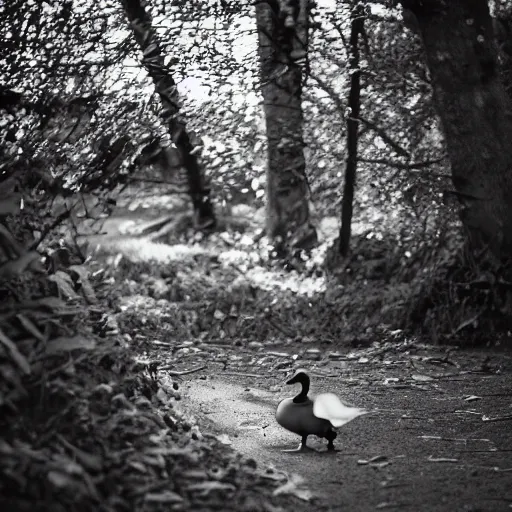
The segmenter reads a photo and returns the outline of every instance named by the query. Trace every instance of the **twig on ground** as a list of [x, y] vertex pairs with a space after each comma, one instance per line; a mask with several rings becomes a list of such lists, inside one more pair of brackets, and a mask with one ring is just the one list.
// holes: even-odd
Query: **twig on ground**
[[495, 449], [491, 449], [489, 450], [460, 450], [457, 452], [462, 453], [494, 453], [492, 454], [501, 453], [507, 453], [512, 452], [512, 449], [500, 449], [502, 450]]
[[261, 378], [262, 375], [260, 374], [245, 373], [233, 372], [222, 372], [222, 375], [234, 376], [251, 377], [257, 378]]
[[264, 353], [266, 354], [266, 355], [278, 357], [290, 357], [293, 355], [285, 352], [268, 351]]
[[203, 365], [198, 367], [187, 370], [181, 371], [175, 371], [170, 369], [176, 365], [172, 364], [174, 365], [169, 365], [160, 367], [156, 370], [159, 371], [165, 371], [172, 376], [180, 376], [189, 374], [197, 372], [207, 368], [207, 365]]
[[442, 358], [438, 357], [428, 357], [423, 360], [423, 362], [424, 362], [432, 364], [441, 364], [443, 363], [458, 367], [460, 366], [456, 363], [457, 362], [452, 361], [447, 356]]
[[164, 342], [156, 340], [147, 340], [151, 343], [155, 345], [163, 346], [168, 347], [172, 347], [175, 345], [174, 343]]
[[489, 418], [485, 416], [482, 419], [482, 421], [487, 422], [509, 421], [511, 421], [512, 419], [512, 415], [504, 415], [506, 416], [491, 417]]
[[430, 456], [427, 458], [428, 462], [441, 463], [455, 463], [459, 462], [459, 460], [454, 458], [447, 458], [441, 457], [437, 458]]
[[420, 435], [419, 438], [427, 440], [434, 440], [454, 442], [461, 442], [465, 443], [470, 442], [486, 442], [490, 443], [493, 442], [489, 439], [483, 438], [455, 438], [439, 436], [425, 435]]

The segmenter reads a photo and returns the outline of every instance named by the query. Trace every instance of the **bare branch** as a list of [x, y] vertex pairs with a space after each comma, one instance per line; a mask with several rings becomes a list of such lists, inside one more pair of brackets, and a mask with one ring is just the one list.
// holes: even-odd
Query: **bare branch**
[[[388, 166], [406, 170], [415, 171], [440, 163], [446, 158], [444, 157], [438, 159], [412, 163], [403, 163], [398, 161], [386, 159], [373, 159], [361, 158], [359, 159], [361, 162], [380, 165], [386, 165]], [[451, 175], [447, 174], [440, 173], [436, 173], [437, 176], [447, 178], [451, 178]]]
[[410, 153], [403, 148], [388, 135], [383, 129], [378, 126], [373, 122], [366, 119], [360, 116], [359, 120], [378, 134], [382, 139], [385, 142], [394, 149], [396, 153], [407, 158], [410, 158]]
[[344, 116], [343, 115], [346, 106], [340, 97], [332, 87], [322, 79], [318, 76], [310, 73], [310, 78], [312, 78], [324, 92], [326, 92], [331, 99], [332, 99], [336, 106], [340, 111], [340, 115]]

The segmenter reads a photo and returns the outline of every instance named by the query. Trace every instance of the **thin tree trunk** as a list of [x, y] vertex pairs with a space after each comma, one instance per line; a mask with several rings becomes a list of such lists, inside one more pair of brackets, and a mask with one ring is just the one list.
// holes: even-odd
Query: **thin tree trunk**
[[498, 259], [510, 259], [512, 255], [512, 133], [511, 102], [499, 77], [497, 58], [497, 52], [487, 0], [400, 0], [408, 16], [414, 15], [423, 41], [432, 79], [434, 99], [443, 127], [452, 168], [452, 181], [462, 204], [461, 217], [473, 249], [489, 248]]
[[297, 248], [311, 248], [317, 241], [316, 231], [310, 222], [309, 205], [309, 188], [307, 180], [304, 154], [302, 96], [303, 61], [307, 56], [307, 40], [309, 13], [309, 0], [299, 0], [296, 10], [289, 8], [287, 0], [276, 1], [260, 1], [256, 3], [256, 15], [258, 27], [260, 68], [268, 144], [267, 189], [267, 232], [281, 252]]
[[354, 194], [358, 156], [359, 119], [360, 111], [360, 93], [361, 89], [359, 59], [359, 35], [363, 33], [364, 27], [364, 10], [362, 5], [358, 3], [352, 8], [351, 17], [351, 28], [349, 45], [349, 62], [350, 84], [347, 119], [347, 155], [342, 203], [341, 226], [339, 236], [339, 251], [341, 256], [346, 257], [349, 251]]
[[163, 106], [162, 117], [167, 125], [172, 140], [178, 149], [186, 172], [190, 196], [192, 200], [195, 216], [196, 226], [202, 229], [210, 229], [215, 226], [216, 220], [210, 197], [210, 187], [205, 183], [204, 170], [200, 165], [196, 155], [191, 153], [194, 148], [185, 124], [179, 117], [179, 99], [176, 84], [165, 64], [158, 37], [152, 26], [152, 20], [150, 14], [146, 10], [146, 0], [121, 0], [123, 6], [137, 42], [141, 48], [143, 54], [142, 63], [152, 79]]

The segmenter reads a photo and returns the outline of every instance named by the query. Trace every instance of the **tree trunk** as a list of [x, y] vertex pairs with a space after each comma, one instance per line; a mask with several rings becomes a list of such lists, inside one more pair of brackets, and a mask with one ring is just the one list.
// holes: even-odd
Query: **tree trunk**
[[309, 0], [300, 0], [296, 8], [290, 8], [288, 0], [256, 2], [256, 15], [258, 28], [260, 69], [268, 145], [267, 184], [267, 230], [269, 237], [275, 242], [280, 254], [290, 249], [308, 249], [315, 245], [317, 240], [316, 231], [310, 222], [309, 203], [309, 188], [307, 180], [304, 154], [302, 96], [303, 61], [307, 58], [307, 40], [309, 13]]
[[494, 14], [496, 16], [492, 21], [496, 40], [498, 47], [498, 59], [501, 76], [503, 82], [506, 90], [510, 98], [512, 98], [512, 7], [509, 2], [506, 4], [500, 4], [500, 10]]
[[476, 249], [489, 248], [494, 256], [501, 260], [508, 260], [512, 255], [512, 129], [511, 103], [504, 87], [499, 78], [496, 48], [491, 20], [486, 0], [400, 0], [408, 16], [414, 15], [423, 40], [427, 59], [431, 74], [435, 102], [443, 127], [452, 168], [452, 181], [462, 204], [461, 218], [468, 234], [472, 247]]
[[178, 150], [186, 172], [190, 196], [193, 204], [196, 226], [202, 229], [212, 229], [216, 223], [215, 213], [210, 198], [210, 190], [205, 181], [204, 172], [198, 161], [197, 157], [192, 151], [194, 147], [185, 124], [179, 117], [179, 99], [176, 85], [165, 64], [156, 32], [152, 26], [152, 18], [145, 8], [146, 0], [121, 0], [123, 6], [137, 42], [141, 48], [143, 54], [142, 63], [152, 79], [163, 106], [162, 117], [168, 127], [171, 138]]
[[344, 257], [348, 255], [351, 232], [351, 226], [353, 210], [353, 202], [358, 156], [359, 119], [360, 109], [360, 92], [361, 88], [360, 81], [359, 54], [359, 35], [363, 33], [364, 27], [364, 10], [362, 4], [358, 3], [351, 10], [351, 28], [349, 45], [349, 58], [350, 86], [347, 117], [347, 156], [344, 187], [342, 202], [342, 208], [341, 225], [339, 237], [339, 254]]

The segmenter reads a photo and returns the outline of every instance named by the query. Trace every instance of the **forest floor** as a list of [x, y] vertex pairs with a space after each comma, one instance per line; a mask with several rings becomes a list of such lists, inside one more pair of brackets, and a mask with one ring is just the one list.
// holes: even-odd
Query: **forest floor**
[[[99, 246], [107, 264], [118, 265], [121, 257], [133, 263], [135, 270], [128, 270], [117, 298], [117, 321], [137, 360], [155, 365], [159, 379], [180, 382], [181, 399], [178, 406], [198, 424], [199, 430], [250, 459], [270, 482], [280, 481], [277, 493], [291, 498], [283, 509], [320, 510], [502, 511], [512, 509], [512, 399], [512, 351], [497, 347], [482, 349], [463, 349], [422, 344], [394, 331], [360, 344], [333, 333], [328, 321], [339, 322], [334, 308], [317, 319], [313, 308], [310, 319], [332, 335], [322, 338], [299, 329], [303, 320], [279, 293], [273, 298], [272, 286], [280, 282], [285, 293], [299, 295], [306, 279], [291, 280], [287, 273], [259, 271], [249, 275], [255, 265], [244, 266], [230, 239], [224, 238], [227, 249], [212, 256], [212, 250], [199, 239], [194, 248], [180, 243], [162, 244], [134, 232], [152, 216], [124, 211], [108, 220], [104, 234], [89, 239]], [[308, 368], [313, 380], [313, 392], [331, 390], [348, 402], [372, 411], [339, 429], [335, 453], [326, 453], [323, 440], [310, 439], [311, 452], [292, 454], [281, 451], [297, 445], [300, 439], [278, 427], [273, 415], [280, 400], [297, 392], [283, 384], [287, 375], [297, 367]], [[311, 279], [304, 294], [309, 296], [324, 285]], [[223, 265], [236, 260], [238, 272], [230, 274]], [[291, 325], [284, 325], [282, 311], [286, 310]], [[223, 289], [223, 295], [211, 295], [213, 289]], [[265, 291], [264, 299], [258, 298], [256, 289]], [[261, 510], [274, 510], [270, 504]]]
[[358, 418], [339, 430], [335, 454], [326, 452], [325, 441], [310, 439], [311, 452], [292, 454], [280, 451], [298, 444], [298, 438], [280, 428], [273, 416], [280, 399], [292, 395], [295, 390], [285, 389], [282, 373], [261, 369], [258, 375], [245, 374], [226, 376], [220, 371], [211, 376], [187, 380], [187, 406], [194, 410], [201, 424], [224, 437], [236, 450], [255, 459], [261, 465], [302, 477], [297, 494], [305, 499], [317, 497], [315, 509], [363, 511], [373, 510], [450, 511], [499, 511], [512, 509], [511, 479], [512, 467], [512, 412], [510, 394], [512, 379], [512, 355], [464, 351], [450, 354], [433, 348], [406, 344], [362, 350], [322, 366], [306, 365], [314, 376], [315, 389], [333, 391], [350, 402], [368, 409], [373, 413]]

